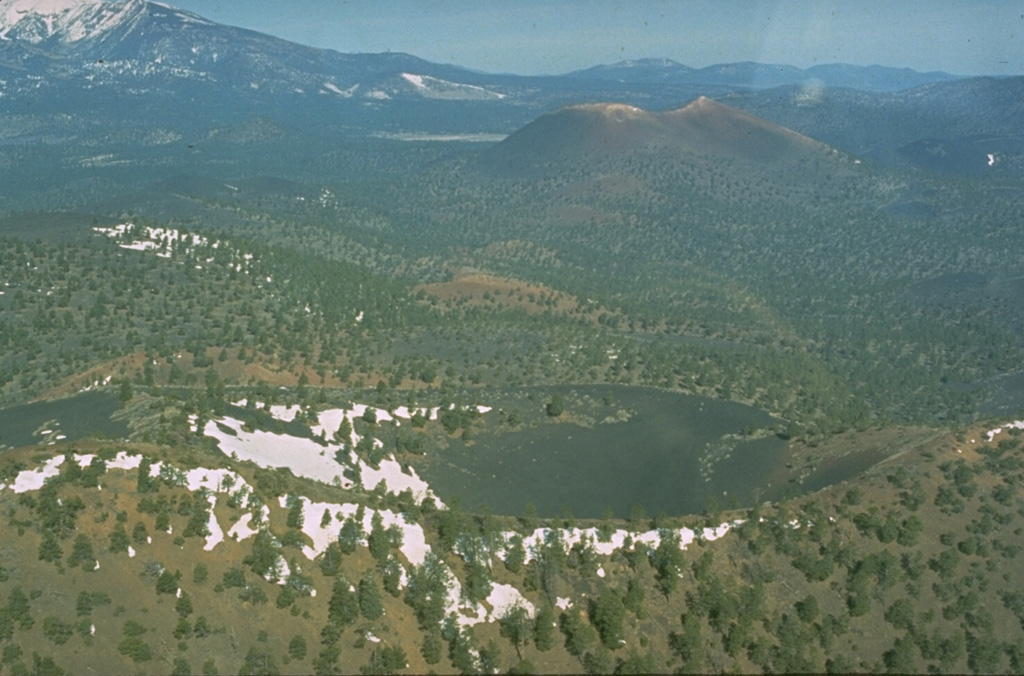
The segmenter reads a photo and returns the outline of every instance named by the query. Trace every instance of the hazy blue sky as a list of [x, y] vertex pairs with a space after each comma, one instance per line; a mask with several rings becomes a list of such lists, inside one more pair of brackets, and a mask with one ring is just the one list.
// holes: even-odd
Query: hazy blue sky
[[809, 67], [821, 63], [877, 64], [967, 74], [1024, 74], [1024, 2], [1017, 0], [587, 0], [169, 0], [171, 4], [219, 22], [249, 28], [305, 44], [348, 52], [402, 51], [436, 62], [452, 63], [479, 70], [525, 74], [561, 73], [602, 63], [649, 57], [666, 57], [694, 67], [745, 60]]

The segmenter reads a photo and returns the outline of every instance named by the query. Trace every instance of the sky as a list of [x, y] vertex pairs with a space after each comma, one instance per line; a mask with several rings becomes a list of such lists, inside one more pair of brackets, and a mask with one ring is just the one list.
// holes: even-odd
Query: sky
[[217, 22], [248, 28], [312, 46], [347, 52], [404, 52], [438, 63], [450, 63], [482, 71], [524, 74], [556, 74], [626, 59], [668, 58], [693, 67], [741, 61], [794, 65], [803, 68], [825, 63], [906, 67], [921, 71], [939, 70], [962, 75], [1024, 75], [1024, 3], [1019, 0], [316, 0], [164, 0]]

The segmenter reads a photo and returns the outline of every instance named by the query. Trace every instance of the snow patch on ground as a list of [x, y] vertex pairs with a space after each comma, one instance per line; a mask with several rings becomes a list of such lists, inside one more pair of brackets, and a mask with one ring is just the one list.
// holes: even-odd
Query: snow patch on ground
[[[372, 411], [376, 422], [394, 422], [399, 425], [398, 419], [410, 420], [417, 411], [430, 420], [436, 420], [440, 409], [436, 408], [431, 409], [423, 408], [410, 409], [404, 405], [395, 409], [393, 414], [387, 410], [357, 403], [350, 409], [329, 409], [318, 413], [317, 423], [311, 427], [312, 433], [325, 439], [341, 442], [347, 441], [335, 438], [344, 420], [348, 421], [349, 425], [354, 428], [354, 420], [363, 418], [367, 411]], [[362, 437], [356, 433], [353, 428], [347, 440], [354, 447], [361, 441]]]
[[[398, 407], [394, 412], [361, 404], [353, 404], [350, 409], [328, 409], [317, 414], [317, 422], [309, 428], [313, 435], [327, 441], [323, 443], [314, 440], [260, 430], [246, 431], [242, 422], [230, 416], [208, 421], [202, 431], [205, 435], [215, 439], [223, 452], [238, 459], [251, 461], [264, 468], [288, 468], [296, 475], [349, 489], [355, 484], [343, 474], [346, 468], [358, 469], [362, 487], [370, 491], [382, 481], [388, 493], [398, 494], [408, 489], [419, 503], [428, 498], [441, 503], [427, 483], [410, 468], [406, 470], [392, 455], [373, 467], [358, 458], [351, 450], [363, 440], [355, 430], [354, 420], [371, 417], [378, 422], [400, 424], [399, 419], [411, 419], [417, 412], [430, 419], [436, 419], [440, 409]], [[271, 417], [286, 422], [294, 421], [302, 408], [295, 406], [270, 406]], [[347, 439], [337, 439], [338, 432], [346, 420], [351, 430]], [[348, 463], [342, 464], [336, 458], [345, 455], [348, 450]], [[476, 410], [486, 414], [491, 408], [479, 405]], [[374, 438], [374, 447], [383, 448], [383, 442]], [[242, 400], [234, 404], [244, 406], [249, 402]]]
[[411, 491], [417, 502], [421, 502], [428, 497], [434, 497], [428, 483], [420, 478], [413, 469], [409, 468], [410, 475], [404, 472], [401, 465], [392, 458], [379, 462], [379, 469], [375, 469], [367, 465], [361, 463], [361, 478], [363, 487], [370, 491], [383, 480], [389, 493], [400, 493], [407, 489]]
[[[203, 550], [211, 551], [226, 538], [214, 512], [219, 494], [230, 494], [239, 508], [248, 509], [228, 531], [227, 536], [239, 541], [257, 534], [261, 525], [269, 522], [269, 507], [251, 499], [253, 490], [238, 473], [225, 469], [196, 468], [186, 471], [159, 462], [150, 464], [149, 475], [174, 482], [194, 492], [200, 492], [210, 504], [209, 531]], [[722, 537], [743, 521], [733, 521], [711, 528], [633, 533], [620, 529], [609, 534], [606, 542], [602, 542], [597, 528], [537, 529], [522, 540], [529, 562], [543, 546], [557, 537], [567, 552], [577, 543], [588, 542], [597, 554], [608, 556], [630, 543], [634, 549], [638, 543], [651, 548], [657, 548], [667, 533], [677, 536], [681, 550], [698, 539], [709, 541]], [[521, 607], [533, 618], [537, 609], [512, 585], [492, 583], [486, 600], [479, 604], [468, 604], [463, 597], [461, 583], [450, 569], [441, 564], [446, 581], [446, 615], [454, 615], [458, 624], [464, 627], [499, 620], [515, 607]], [[303, 496], [295, 496], [302, 506], [302, 531], [313, 543], [302, 548], [303, 554], [312, 561], [337, 540], [344, 521], [357, 513], [361, 506], [354, 503], [314, 502]], [[431, 552], [422, 526], [393, 511], [363, 508], [361, 546], [367, 546], [366, 537], [372, 530], [374, 517], [379, 516], [383, 528], [400, 530], [401, 537], [400, 551], [410, 566], [423, 566]], [[55, 456], [36, 469], [20, 472], [11, 488], [17, 492], [40, 489], [47, 477], [58, 476], [62, 464], [69, 460], [85, 468], [93, 461], [93, 454], [69, 456]], [[289, 454], [296, 442], [323, 448], [311, 441], [267, 433], [249, 433], [263, 440], [284, 441], [283, 447], [274, 446], [263, 449], [268, 453]], [[107, 463], [108, 468], [131, 470], [140, 468], [142, 458], [121, 452]], [[393, 479], [407, 483], [419, 481], [418, 477], [402, 474], [398, 462], [393, 460], [382, 462], [381, 473], [397, 472]], [[288, 563], [282, 558], [269, 578], [283, 585], [291, 573]], [[212, 424], [215, 438], [239, 444], [241, 438], [220, 431], [216, 423], [208, 423], [207, 432]], [[228, 418], [220, 422], [244, 440], [241, 424]], [[506, 545], [493, 553], [504, 559], [509, 541], [516, 533], [502, 533]], [[574, 604], [570, 598], [558, 598], [556, 605], [564, 611]], [[401, 566], [401, 587], [407, 584], [409, 570]], [[344, 414], [362, 415], [367, 409], [354, 407]], [[276, 415], [292, 415], [292, 407], [282, 407]], [[281, 509], [288, 509], [289, 497], [280, 497]], [[395, 417], [404, 417], [408, 410], [395, 410]], [[599, 566], [598, 576], [606, 577], [605, 567]], [[129, 557], [136, 557], [135, 548], [128, 547]], [[378, 419], [394, 419], [385, 411]], [[1024, 422], [1010, 424], [1024, 429]], [[253, 449], [237, 447], [247, 453]]]
[[[355, 515], [360, 505], [352, 503], [340, 503], [313, 502], [302, 496], [295, 496], [302, 503], [302, 530], [313, 542], [312, 546], [307, 545], [303, 547], [303, 552], [310, 561], [325, 551], [331, 542], [337, 541], [344, 520]], [[401, 532], [402, 543], [399, 550], [412, 565], [422, 565], [431, 549], [426, 542], [425, 533], [421, 525], [407, 522], [403, 516], [390, 510], [375, 510], [367, 508], [364, 512], [362, 527], [364, 534], [371, 532], [374, 513], [379, 513], [383, 528], [397, 527]], [[325, 509], [332, 517], [326, 525], [320, 526]], [[281, 496], [280, 505], [283, 509], [287, 507], [287, 497]], [[365, 536], [361, 541], [362, 546], [366, 545]]]
[[118, 455], [114, 456], [114, 460], [110, 460], [106, 461], [106, 469], [110, 470], [113, 469], [137, 469], [142, 462], [142, 456], [130, 456], [122, 450]]
[[1006, 424], [999, 428], [993, 429], [985, 433], [986, 441], [991, 443], [997, 435], [1001, 434], [1006, 429], [1024, 429], [1024, 421], [1018, 420]]
[[[640, 533], [634, 533], [619, 529], [610, 534], [606, 542], [601, 542], [598, 528], [577, 529], [559, 529], [539, 528], [522, 539], [526, 553], [526, 563], [532, 561], [543, 546], [557, 534], [567, 554], [575, 544], [587, 541], [598, 555], [609, 556], [618, 550], [626, 549], [627, 537], [632, 541], [631, 551], [640, 543], [654, 550], [660, 545], [663, 531], [653, 530]], [[682, 528], [668, 532], [678, 535], [681, 550], [684, 550], [699, 537], [705, 541], [711, 541], [721, 538], [733, 528], [741, 524], [742, 520], [724, 523], [714, 528], [702, 528], [699, 533], [689, 528]], [[503, 536], [506, 543], [517, 533], [507, 531]], [[506, 552], [504, 547], [495, 552], [500, 558], [504, 559]]]
[[[262, 468], [289, 468], [294, 474], [329, 484], [336, 481], [344, 485], [351, 486], [351, 481], [345, 480], [342, 474], [343, 468], [334, 459], [333, 453], [328, 457], [324, 447], [312, 440], [258, 430], [250, 432], [244, 431], [242, 421], [229, 417], [207, 421], [203, 431], [204, 435], [216, 439], [219, 447], [226, 455], [236, 457], [240, 460], [253, 462]], [[221, 426], [228, 428], [230, 433], [222, 430]]]
[[245, 480], [235, 472], [225, 469], [216, 469], [196, 468], [186, 473], [185, 478], [189, 490], [194, 492], [203, 489], [217, 493], [226, 492], [233, 488], [242, 488], [247, 487]]
[[493, 584], [491, 592], [485, 601], [493, 608], [487, 621], [495, 621], [503, 617], [517, 605], [523, 608], [531, 618], [535, 617], [536, 610], [532, 603], [525, 599], [517, 588], [504, 584]]
[[534, 617], [536, 612], [535, 607], [513, 586], [504, 584], [492, 583], [490, 592], [485, 600], [486, 605], [482, 604], [473, 605], [465, 602], [462, 596], [462, 589], [460, 581], [448, 568], [443, 569], [447, 576], [447, 592], [445, 608], [445, 616], [454, 615], [460, 627], [470, 627], [481, 623], [498, 621], [503, 617], [516, 605], [523, 607], [530, 617]]
[[242, 515], [240, 519], [229, 529], [228, 536], [238, 541], [244, 540], [257, 534], [259, 530], [253, 529], [250, 525], [253, 518], [253, 514], [247, 513]]
[[[207, 527], [209, 531], [204, 548], [208, 552], [225, 539], [224, 533], [215, 515], [217, 493], [229, 493], [236, 497], [240, 508], [249, 509], [252, 490], [241, 476], [231, 470], [219, 469], [197, 468], [184, 472], [159, 462], [151, 464], [149, 472], [151, 477], [180, 477], [181, 484], [193, 492], [204, 491], [211, 508]], [[59, 476], [61, 466], [69, 459], [64, 455], [56, 455], [34, 470], [26, 470], [19, 473], [11, 487], [16, 493], [42, 489], [46, 478]], [[136, 470], [141, 466], [142, 455], [129, 455], [122, 451], [106, 463], [107, 469]], [[240, 540], [257, 532], [247, 527], [254, 515], [248, 512], [228, 533]], [[72, 455], [70, 461], [84, 468], [89, 466], [96, 456], [92, 454]], [[269, 511], [265, 505], [261, 505], [260, 510], [263, 523], [269, 518]], [[129, 546], [129, 557], [135, 557], [136, 551]], [[167, 533], [172, 535], [173, 529], [169, 528]]]
[[[131, 223], [123, 223], [112, 227], [93, 227], [94, 232], [115, 240], [122, 249], [144, 252], [153, 251], [157, 257], [171, 258], [174, 251], [191, 252], [198, 248], [218, 249], [222, 247], [222, 241], [211, 241], [201, 235], [184, 233], [176, 229], [145, 226], [137, 226]], [[244, 268], [247, 275], [249, 263], [253, 258], [252, 254], [231, 250], [236, 260], [230, 262], [230, 266], [241, 272]], [[206, 263], [214, 262], [214, 258], [206, 257]], [[202, 269], [201, 265], [195, 265], [196, 269]]]
[[217, 500], [215, 496], [211, 495], [207, 498], [210, 505], [210, 510], [207, 527], [210, 532], [206, 540], [204, 547], [204, 551], [210, 551], [218, 544], [224, 540], [224, 533], [217, 520], [214, 511]]
[[14, 492], [19, 494], [29, 491], [33, 491], [41, 489], [48, 478], [58, 476], [60, 472], [60, 468], [65, 460], [65, 455], [58, 455], [49, 459], [42, 465], [34, 470], [27, 470], [20, 472], [13, 483], [10, 487]]

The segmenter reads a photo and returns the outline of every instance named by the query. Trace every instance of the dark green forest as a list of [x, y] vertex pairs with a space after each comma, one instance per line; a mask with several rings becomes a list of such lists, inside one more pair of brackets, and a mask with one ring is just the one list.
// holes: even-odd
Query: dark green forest
[[[368, 138], [288, 147], [282, 131], [265, 121], [223, 130], [206, 148], [220, 164], [190, 159], [192, 146], [144, 150], [125, 137], [126, 164], [90, 169], [66, 149], [5, 147], [3, 156], [33, 172], [51, 162], [61, 166], [43, 183], [20, 177], [0, 223], [0, 412], [67, 406], [16, 434], [0, 428], [0, 503], [10, 536], [0, 552], [0, 662], [5, 673], [391, 673], [1022, 672], [1024, 606], [1017, 573], [1022, 543], [1020, 429], [985, 436], [1024, 407], [1013, 379], [1024, 362], [1024, 267], [1017, 246], [1024, 195], [1013, 176], [933, 173], [816, 147], [770, 163], [645, 145], [623, 154], [535, 161], [525, 174], [495, 172], [487, 146]], [[600, 520], [530, 503], [522, 514], [445, 493], [444, 503], [360, 480], [392, 463], [405, 478], [447, 473], [473, 483], [464, 455], [517, 478], [538, 448], [555, 455], [558, 440], [604, 435], [589, 461], [625, 460], [662, 475], [692, 459], [711, 496], [703, 509], [646, 514], [640, 485], [632, 512], [607, 510]], [[612, 432], [644, 418], [643, 402], [672, 396], [698, 426], [721, 429], [709, 443], [679, 434], [667, 448], [637, 448]], [[309, 444], [338, 475], [320, 480], [241, 458], [215, 441], [244, 443], [249, 435], [286, 449]], [[124, 438], [59, 434], [85, 391], [101, 394]], [[252, 490], [223, 500], [208, 487], [190, 491], [184, 476], [193, 469], [234, 471]], [[487, 611], [491, 596], [514, 589], [527, 602], [473, 625], [460, 623], [448, 596]], [[402, 547], [401, 528], [384, 526], [383, 512], [421, 529], [431, 553], [418, 563]], [[713, 482], [724, 469], [764, 471], [757, 489], [729, 492]], [[327, 439], [318, 416], [371, 405]], [[204, 548], [217, 523], [258, 525]], [[61, 469], [29, 490], [22, 474], [58, 461]], [[743, 468], [740, 452], [751, 447], [773, 456]], [[308, 526], [336, 529], [320, 552]], [[136, 469], [113, 469], [125, 454], [144, 456]], [[681, 528], [717, 534], [682, 543]], [[610, 555], [596, 552], [615, 537], [627, 538]], [[573, 540], [580, 528], [595, 528], [596, 540]], [[424, 408], [398, 423], [398, 408]]]

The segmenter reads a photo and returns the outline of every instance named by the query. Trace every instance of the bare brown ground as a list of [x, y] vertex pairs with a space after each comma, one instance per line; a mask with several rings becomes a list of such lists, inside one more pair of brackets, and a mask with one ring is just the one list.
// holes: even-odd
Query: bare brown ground
[[[322, 387], [373, 386], [380, 380], [389, 380], [390, 376], [375, 370], [354, 372], [348, 381], [337, 376], [335, 368], [324, 368], [322, 377], [316, 367], [307, 365], [298, 359], [285, 363], [275, 356], [269, 356], [248, 350], [250, 359], [238, 359], [238, 348], [228, 348], [226, 360], [220, 361], [221, 347], [209, 347], [205, 353], [213, 360], [212, 368], [227, 385], [243, 385], [263, 383], [273, 386], [296, 387], [304, 374], [309, 387]], [[73, 394], [102, 383], [111, 375], [114, 385], [127, 376], [134, 384], [141, 379], [148, 358], [144, 352], [136, 352], [102, 362], [65, 379], [56, 386], [44, 392], [37, 400], [51, 399]], [[207, 369], [193, 367], [193, 353], [182, 351], [175, 354], [173, 359], [183, 375], [179, 383], [192, 382], [201, 386]], [[171, 364], [165, 359], [158, 359], [151, 363], [155, 385], [170, 385]], [[428, 385], [407, 377], [398, 385], [397, 389], [413, 389]], [[337, 365], [344, 365], [346, 359], [340, 358]]]
[[[477, 272], [458, 273], [453, 281], [420, 285], [414, 288], [414, 293], [422, 292], [437, 299], [443, 307], [452, 307], [457, 303], [477, 307], [489, 307], [499, 309], [521, 309], [531, 315], [553, 312], [570, 314], [582, 311], [580, 300], [574, 296], [541, 284], [508, 279]], [[595, 322], [600, 313], [608, 310], [599, 308], [587, 310], [587, 317]]]

